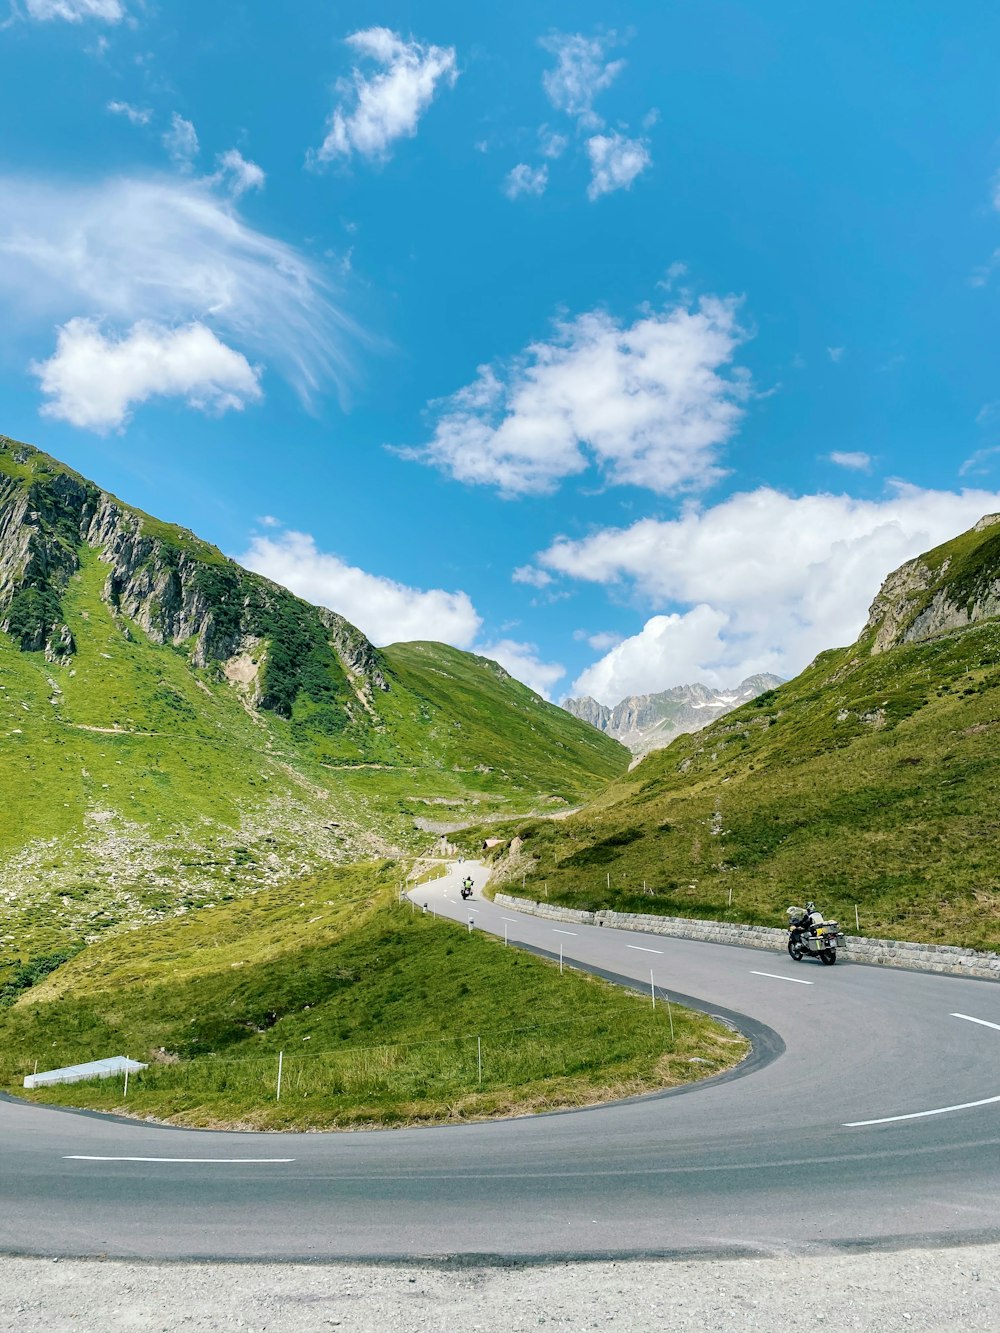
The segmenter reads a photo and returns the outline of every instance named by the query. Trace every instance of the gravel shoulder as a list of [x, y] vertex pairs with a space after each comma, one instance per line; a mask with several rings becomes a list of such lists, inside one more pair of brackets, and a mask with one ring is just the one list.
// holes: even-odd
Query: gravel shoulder
[[186, 1330], [195, 1333], [236, 1330], [270, 1333], [305, 1333], [335, 1328], [355, 1333], [430, 1333], [439, 1330], [525, 1330], [547, 1325], [569, 1329], [786, 1330], [825, 1328], [873, 1333], [1000, 1329], [1000, 1245], [854, 1254], [818, 1252], [749, 1259], [558, 1263], [538, 1266], [328, 1265], [168, 1264], [0, 1257], [0, 1327], [31, 1333], [74, 1331]]

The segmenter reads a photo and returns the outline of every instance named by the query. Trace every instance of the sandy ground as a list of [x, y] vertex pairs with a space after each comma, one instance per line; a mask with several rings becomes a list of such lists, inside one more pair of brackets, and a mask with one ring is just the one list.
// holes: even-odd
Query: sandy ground
[[152, 1264], [0, 1257], [0, 1328], [21, 1333], [140, 1330], [249, 1330], [271, 1333], [307, 1333], [334, 1328], [357, 1333], [539, 1329], [698, 1330], [889, 1330], [1000, 1330], [1000, 1245], [869, 1254], [819, 1254], [722, 1261], [627, 1261], [496, 1267]]

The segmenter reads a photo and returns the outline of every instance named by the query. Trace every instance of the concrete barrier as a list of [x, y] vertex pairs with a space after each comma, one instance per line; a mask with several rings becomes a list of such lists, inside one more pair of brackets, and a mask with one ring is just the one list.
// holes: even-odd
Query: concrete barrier
[[[787, 931], [781, 928], [672, 917], [655, 914], [622, 913], [611, 910], [586, 912], [497, 892], [494, 901], [499, 905], [550, 919], [703, 941], [782, 952], [786, 949]], [[848, 935], [843, 934], [843, 958], [856, 962], [1000, 981], [1000, 954], [953, 946], [935, 945]]]

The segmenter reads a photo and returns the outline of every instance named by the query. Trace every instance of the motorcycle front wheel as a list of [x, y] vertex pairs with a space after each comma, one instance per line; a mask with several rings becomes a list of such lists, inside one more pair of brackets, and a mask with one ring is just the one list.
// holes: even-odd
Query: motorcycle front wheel
[[788, 952], [791, 958], [796, 961], [801, 961], [804, 953], [802, 946], [790, 938], [787, 945]]
[[820, 956], [824, 964], [829, 965], [834, 965], [836, 962], [836, 950], [832, 948], [827, 948], [820, 951]]

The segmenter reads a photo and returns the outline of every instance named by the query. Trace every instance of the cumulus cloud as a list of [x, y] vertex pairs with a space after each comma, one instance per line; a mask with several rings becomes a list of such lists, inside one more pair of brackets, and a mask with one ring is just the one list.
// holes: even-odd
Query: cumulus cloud
[[650, 165], [652, 161], [646, 141], [641, 139], [631, 139], [615, 131], [609, 135], [595, 135], [588, 140], [586, 145], [591, 167], [591, 180], [588, 187], [588, 196], [592, 201], [604, 194], [610, 193], [620, 189], [629, 189], [638, 175]]
[[539, 148], [543, 156], [550, 159], [555, 159], [561, 156], [568, 144], [568, 137], [552, 130], [546, 124], [539, 128], [538, 134], [539, 138]]
[[497, 662], [513, 676], [546, 699], [550, 699], [553, 686], [566, 675], [565, 669], [561, 664], [544, 662], [538, 657], [536, 644], [504, 639], [476, 648], [476, 652]]
[[544, 193], [548, 182], [548, 169], [545, 164], [533, 169], [528, 164], [518, 163], [506, 176], [504, 182], [504, 192], [511, 201], [523, 194], [529, 194], [539, 196]]
[[121, 329], [146, 320], [172, 328], [200, 321], [255, 362], [270, 364], [286, 376], [305, 401], [331, 381], [340, 381], [349, 368], [348, 340], [361, 336], [339, 310], [326, 275], [292, 247], [245, 225], [231, 200], [221, 197], [212, 181], [121, 178], [94, 185], [56, 187], [13, 176], [0, 177], [4, 207], [0, 214], [0, 294], [8, 314], [5, 337], [32, 335], [83, 314]]
[[183, 170], [188, 171], [192, 169], [193, 163], [199, 152], [199, 140], [193, 123], [174, 112], [168, 130], [162, 135], [162, 142], [172, 160]]
[[238, 197], [250, 189], [262, 189], [265, 183], [266, 175], [262, 168], [252, 161], [245, 159], [237, 149], [231, 148], [218, 157], [219, 170], [222, 177], [227, 180], [232, 194]]
[[110, 113], [126, 117], [134, 125], [148, 125], [152, 118], [152, 111], [147, 108], [140, 108], [126, 102], [113, 100], [107, 103], [106, 108]]
[[439, 415], [433, 439], [423, 448], [401, 450], [402, 455], [428, 463], [467, 483], [496, 486], [505, 496], [552, 492], [560, 481], [597, 463], [610, 483], [638, 485], [663, 494], [705, 486], [718, 477], [717, 452], [735, 431], [751, 388], [746, 371], [731, 367], [735, 351], [746, 335], [737, 322], [737, 300], [706, 297], [694, 308], [677, 305], [624, 326], [602, 310], [558, 323], [553, 341], [531, 345], [510, 364], [497, 370], [482, 366], [475, 381], [437, 405]]
[[553, 576], [546, 571], [530, 565], [526, 565], [514, 569], [512, 576], [512, 582], [523, 584], [540, 589], [547, 587], [554, 581]]
[[290, 530], [277, 536], [256, 536], [247, 551], [238, 557], [243, 565], [276, 581], [310, 602], [331, 608], [359, 627], [376, 644], [422, 639], [442, 641], [460, 648], [470, 648], [482, 624], [467, 593], [417, 589], [349, 565], [338, 556], [320, 551], [311, 535]]
[[131, 407], [152, 397], [181, 397], [193, 408], [220, 413], [229, 409], [241, 410], [247, 402], [261, 398], [257, 372], [242, 354], [225, 345], [203, 323], [172, 330], [146, 321], [135, 325], [124, 337], [106, 336], [96, 321], [77, 317], [59, 330], [56, 352], [49, 360], [31, 366], [49, 400], [42, 408], [43, 415], [101, 432], [124, 425]]
[[628, 693], [653, 691], [697, 679], [722, 687], [760, 670], [791, 677], [821, 650], [852, 642], [862, 627], [869, 606], [885, 575], [903, 562], [971, 527], [984, 513], [1000, 510], [1000, 493], [978, 490], [930, 491], [898, 482], [887, 497], [876, 501], [822, 494], [793, 497], [768, 488], [736, 495], [707, 510], [691, 509], [672, 521], [644, 519], [624, 529], [606, 529], [580, 541], [558, 539], [537, 560], [542, 570], [587, 582], [625, 587], [657, 611], [645, 626], [581, 675], [572, 688], [612, 705]]
[[626, 63], [621, 59], [610, 61], [606, 58], [608, 50], [616, 44], [617, 38], [613, 32], [601, 37], [586, 37], [581, 34], [554, 33], [540, 40], [542, 47], [556, 58], [556, 67], [543, 75], [543, 87], [554, 108], [581, 119], [584, 124], [601, 123], [592, 110], [595, 97], [613, 82]]
[[323, 163], [357, 154], [370, 159], [385, 159], [394, 140], [415, 136], [420, 117], [433, 100], [439, 84], [453, 86], [457, 78], [456, 50], [404, 39], [386, 27], [375, 27], [352, 34], [345, 40], [357, 56], [373, 63], [379, 70], [368, 76], [356, 65], [349, 79], [340, 80], [337, 86], [342, 99], [328, 121], [326, 137], [313, 160]]
[[579, 629], [573, 632], [573, 640], [585, 642], [595, 651], [605, 652], [621, 643], [623, 639], [623, 635], [610, 631], [603, 631], [595, 633], [591, 633], [585, 630]]
[[119, 0], [26, 0], [27, 15], [37, 20], [46, 21], [58, 19], [74, 23], [78, 23], [88, 19], [96, 19], [111, 23], [121, 22], [125, 15], [125, 9]]
[[838, 466], [853, 470], [864, 471], [869, 471], [873, 461], [871, 455], [862, 451], [832, 451], [829, 456], [829, 461]]

